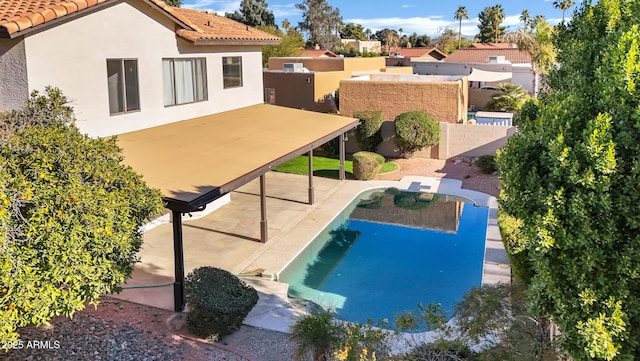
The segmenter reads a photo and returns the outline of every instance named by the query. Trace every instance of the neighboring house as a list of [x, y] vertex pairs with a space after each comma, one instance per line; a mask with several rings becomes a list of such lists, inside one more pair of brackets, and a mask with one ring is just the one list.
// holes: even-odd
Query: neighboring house
[[381, 42], [377, 40], [367, 40], [345, 39], [341, 39], [341, 44], [347, 45], [355, 49], [361, 53], [380, 53], [382, 49], [381, 46]]
[[216, 14], [202, 11], [170, 7], [159, 0], [3, 0], [0, 6], [0, 111], [22, 107], [32, 89], [42, 90], [47, 86], [58, 86], [70, 100], [75, 112], [79, 129], [92, 136], [108, 136], [262, 103], [261, 46], [279, 43], [279, 38]]
[[[365, 110], [382, 110], [384, 122], [382, 130], [384, 139], [392, 139], [394, 130], [392, 121], [400, 114], [411, 111], [422, 111], [428, 114], [436, 121], [442, 123], [461, 123], [467, 120], [467, 109], [468, 85], [466, 76], [432, 76], [409, 74], [374, 74], [340, 81], [340, 106], [341, 114], [352, 117], [355, 112]], [[376, 151], [385, 156], [398, 156], [393, 141], [386, 141]], [[435, 153], [425, 155], [434, 158], [439, 157], [436, 148]]]
[[392, 72], [411, 74], [413, 70], [409, 67], [385, 67], [385, 58], [381, 57], [365, 58], [352, 58], [346, 57], [330, 58], [278, 57], [269, 59], [268, 69], [263, 71], [265, 102], [288, 107], [323, 112], [336, 112], [335, 92], [339, 88], [341, 80], [369, 73]]
[[448, 56], [436, 48], [430, 47], [420, 47], [408, 48], [394, 47], [390, 53], [386, 63], [389, 66], [395, 66], [399, 65], [404, 66], [411, 66], [411, 60], [436, 61], [441, 61]]
[[329, 57], [333, 58], [338, 57], [338, 55], [329, 50], [314, 49], [308, 50], [310, 49], [304, 49], [300, 55], [302, 57]]
[[[469, 75], [473, 69], [477, 69], [486, 71], [511, 73], [511, 82], [522, 85], [528, 92], [533, 94], [533, 89], [539, 89], [539, 83], [538, 75], [534, 74], [530, 54], [520, 50], [508, 44], [473, 44], [470, 48], [460, 49], [449, 55], [441, 62], [437, 63], [419, 60], [412, 61], [414, 73], [436, 75]], [[489, 78], [485, 81], [474, 81], [470, 82], [471, 87], [477, 89], [487, 85], [498, 85]]]

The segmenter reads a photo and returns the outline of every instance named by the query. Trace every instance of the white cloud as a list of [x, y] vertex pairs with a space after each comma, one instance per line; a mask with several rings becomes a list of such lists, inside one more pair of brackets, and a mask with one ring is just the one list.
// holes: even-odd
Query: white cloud
[[405, 4], [400, 6], [403, 8], [408, 8], [415, 7], [415, 5]]
[[272, 10], [275, 17], [278, 18], [296, 17], [301, 17], [302, 14], [300, 10], [296, 8], [294, 3], [289, 4], [278, 4], [270, 5], [270, 9]]
[[182, 6], [189, 8], [203, 10], [213, 11], [220, 15], [223, 15], [228, 12], [231, 13], [240, 9], [240, 0], [194, 0], [189, 3], [186, 3]]

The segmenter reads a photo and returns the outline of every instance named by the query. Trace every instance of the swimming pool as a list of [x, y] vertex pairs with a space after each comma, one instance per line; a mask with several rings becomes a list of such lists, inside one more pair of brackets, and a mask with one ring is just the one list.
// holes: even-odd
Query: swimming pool
[[278, 274], [278, 281], [289, 283], [289, 296], [308, 300], [325, 308], [335, 310], [340, 318], [349, 321], [393, 319], [393, 315], [407, 311], [417, 311], [418, 304], [440, 303], [450, 318], [455, 305], [469, 289], [482, 283], [485, 245], [488, 215], [488, 208], [475, 206], [470, 200], [455, 196], [405, 191], [389, 188], [370, 190], [362, 193], [293, 260]]

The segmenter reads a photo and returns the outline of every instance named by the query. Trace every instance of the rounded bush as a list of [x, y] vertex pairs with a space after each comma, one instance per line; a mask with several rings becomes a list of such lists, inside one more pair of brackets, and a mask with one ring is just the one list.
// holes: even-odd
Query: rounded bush
[[369, 180], [373, 179], [381, 168], [385, 161], [384, 157], [376, 153], [363, 151], [362, 152], [358, 152], [353, 155], [353, 174], [356, 179], [361, 180]]
[[188, 274], [185, 280], [185, 295], [189, 310], [186, 318], [186, 322], [191, 332], [199, 337], [216, 340], [224, 337], [239, 329], [244, 319], [258, 301], [258, 295], [256, 290], [239, 279], [228, 271], [212, 267], [201, 267]]
[[479, 157], [476, 164], [484, 174], [491, 174], [497, 171], [497, 166], [495, 162], [495, 156], [493, 155], [484, 155]]
[[438, 123], [425, 113], [420, 111], [413, 111], [400, 114], [394, 120], [396, 140], [396, 144], [402, 157], [409, 157], [416, 151], [424, 147], [436, 145], [440, 140], [440, 127]]
[[361, 120], [360, 125], [355, 130], [356, 139], [360, 147], [364, 151], [375, 151], [379, 145], [383, 140], [381, 132], [381, 128], [383, 121], [383, 112], [380, 110], [365, 110], [353, 113], [353, 117]]

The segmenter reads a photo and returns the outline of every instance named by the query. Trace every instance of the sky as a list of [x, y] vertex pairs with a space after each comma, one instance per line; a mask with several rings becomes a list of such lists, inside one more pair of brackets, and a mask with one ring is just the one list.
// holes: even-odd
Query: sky
[[[458, 21], [454, 19], [454, 14], [460, 5], [466, 7], [469, 19], [462, 22], [462, 34], [474, 37], [478, 32], [478, 15], [484, 8], [499, 4], [503, 7], [506, 17], [502, 25], [508, 27], [507, 30], [514, 30], [523, 25], [519, 21], [520, 13], [526, 9], [532, 17], [542, 14], [550, 24], [555, 25], [561, 21], [562, 13], [553, 6], [553, 0], [462, 0], [455, 1], [439, 0], [434, 1], [416, 0], [328, 0], [329, 5], [339, 9], [344, 23], [353, 23], [360, 24], [374, 32], [386, 28], [397, 30], [402, 29], [404, 34], [410, 34], [415, 32], [419, 35], [425, 34], [433, 37], [441, 33], [446, 27], [458, 31]], [[297, 25], [301, 18], [301, 12], [295, 6], [296, 2], [301, 4], [302, 0], [266, 0], [274, 15], [279, 26], [285, 18], [293, 25]], [[214, 11], [221, 15], [239, 10], [241, 0], [183, 0], [183, 7], [204, 10]], [[564, 15], [569, 18], [575, 8], [571, 8]], [[582, 2], [575, 0], [576, 5]]]

